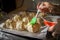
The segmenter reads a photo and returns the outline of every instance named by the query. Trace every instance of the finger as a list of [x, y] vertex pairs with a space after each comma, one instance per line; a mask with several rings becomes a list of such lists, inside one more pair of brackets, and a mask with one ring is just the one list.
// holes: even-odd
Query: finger
[[37, 5], [37, 8], [38, 10], [41, 3], [39, 2]]

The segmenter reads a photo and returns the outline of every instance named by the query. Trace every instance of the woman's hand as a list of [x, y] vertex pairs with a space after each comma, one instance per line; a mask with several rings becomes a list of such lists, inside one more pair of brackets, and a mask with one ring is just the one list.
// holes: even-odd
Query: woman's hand
[[53, 5], [51, 3], [47, 2], [41, 2], [43, 3], [38, 3], [37, 8], [39, 10], [41, 11], [39, 12], [45, 13], [53, 11], [51, 10]]

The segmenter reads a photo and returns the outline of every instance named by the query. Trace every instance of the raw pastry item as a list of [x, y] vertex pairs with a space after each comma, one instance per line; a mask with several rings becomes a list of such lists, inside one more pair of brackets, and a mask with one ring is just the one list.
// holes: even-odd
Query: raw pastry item
[[22, 24], [22, 28], [24, 29], [21, 29], [25, 31], [26, 29], [26, 27], [24, 26], [28, 25], [24, 22]]
[[27, 16], [27, 12], [20, 12], [20, 15], [22, 18]]
[[17, 21], [16, 24], [16, 29], [19, 30], [24, 30], [23, 22], [21, 21]]
[[29, 23], [28, 23], [25, 28], [26, 28], [27, 31], [32, 32], [33, 32], [33, 29], [31, 24]]
[[35, 13], [31, 12], [30, 14], [29, 12], [29, 17], [33, 18], [35, 15]]
[[11, 19], [16, 22], [22, 19], [21, 18], [19, 15], [18, 15], [16, 15]]
[[41, 25], [37, 23], [33, 25], [33, 32], [40, 32], [40, 29]]
[[28, 17], [25, 17], [21, 20], [27, 24], [29, 21]]
[[11, 22], [13, 29], [16, 29], [16, 22], [12, 20], [12, 24]]
[[22, 20], [23, 24], [22, 24], [24, 28], [26, 26], [29, 21], [28, 17], [24, 17]]
[[8, 28], [12, 29], [12, 25], [11, 24], [12, 20], [8, 19], [5, 23], [6, 28]]
[[29, 13], [29, 15], [30, 17], [34, 16], [34, 13]]
[[28, 17], [24, 17], [22, 21], [23, 21], [23, 24], [22, 24], [26, 31], [26, 27], [24, 26], [28, 25], [26, 24], [30, 22], [29, 21]]
[[32, 26], [32, 25], [28, 23], [26, 27], [27, 31], [32, 32], [39, 32], [40, 30], [40, 24], [37, 23]]
[[48, 15], [45, 13], [39, 13], [38, 17], [46, 17]]
[[40, 21], [42, 19], [38, 18], [37, 19], [37, 23], [40, 24], [41, 24]]
[[5, 27], [11, 29], [15, 29], [15, 25], [16, 25], [14, 21], [10, 19], [8, 19], [5, 23]]

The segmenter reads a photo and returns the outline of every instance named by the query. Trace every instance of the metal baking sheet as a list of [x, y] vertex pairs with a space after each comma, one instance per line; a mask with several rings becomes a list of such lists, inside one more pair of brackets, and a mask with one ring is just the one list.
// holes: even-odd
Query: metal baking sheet
[[19, 31], [10, 29], [6, 29], [4, 28], [3, 27], [2, 32], [5, 32], [17, 35], [24, 36], [32, 38], [42, 39], [45, 38], [46, 32], [48, 28], [45, 26], [43, 27], [41, 27], [41, 32], [37, 33], [35, 33], [24, 31]]
[[[41, 31], [42, 32], [37, 33], [33, 33], [24, 31], [20, 31], [8, 29], [3, 28], [1, 24], [0, 27], [2, 27], [2, 31], [14, 34], [24, 36], [35, 38], [41, 39], [45, 38], [46, 34], [46, 32], [48, 28], [46, 27], [41, 28], [40, 32]], [[60, 17], [60, 16], [48, 16], [51, 17], [53, 21], [57, 21], [55, 20]], [[14, 15], [15, 15], [15, 14], [14, 13]]]

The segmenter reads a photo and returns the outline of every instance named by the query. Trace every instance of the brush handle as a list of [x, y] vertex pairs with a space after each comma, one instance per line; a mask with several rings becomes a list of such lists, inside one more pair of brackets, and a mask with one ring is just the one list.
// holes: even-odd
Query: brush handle
[[40, 11], [41, 10], [37, 10], [37, 13], [35, 17], [37, 17]]

